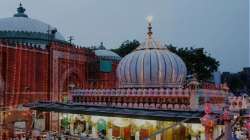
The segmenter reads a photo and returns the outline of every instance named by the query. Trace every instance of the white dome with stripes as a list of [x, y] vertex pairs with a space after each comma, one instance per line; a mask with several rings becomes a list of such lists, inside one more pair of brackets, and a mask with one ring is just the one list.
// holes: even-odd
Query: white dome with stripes
[[154, 41], [152, 37], [151, 24], [150, 25], [147, 40], [131, 53], [124, 57], [120, 62], [117, 69], [117, 74], [119, 81], [120, 88], [142, 88], [161, 87], [165, 88], [170, 87], [182, 87], [184, 81], [186, 77], [187, 70], [185, 64], [181, 58], [175, 54], [171, 52], [164, 46], [159, 43]]

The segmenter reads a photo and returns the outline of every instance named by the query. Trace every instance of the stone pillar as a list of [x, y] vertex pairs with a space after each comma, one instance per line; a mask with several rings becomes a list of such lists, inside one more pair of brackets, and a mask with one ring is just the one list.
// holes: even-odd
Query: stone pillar
[[93, 125], [92, 130], [92, 135], [94, 138], [98, 138], [97, 131]]
[[190, 91], [190, 108], [193, 110], [197, 110], [198, 108], [198, 98], [199, 96], [197, 94], [197, 90], [195, 89], [190, 89], [189, 93]]
[[205, 133], [201, 133], [201, 140], [204, 140], [205, 138]]
[[108, 119], [106, 128], [107, 132], [106, 135], [108, 140], [112, 140], [113, 133], [112, 135], [113, 130], [112, 127], [113, 127], [112, 122], [113, 121], [109, 120]]
[[156, 136], [156, 140], [161, 140], [161, 134], [157, 134]]
[[197, 89], [198, 89], [200, 84], [197, 79], [195, 74], [194, 74], [192, 79], [191, 80], [188, 84], [188, 88], [189, 86], [188, 90], [190, 93], [190, 108], [193, 110], [197, 110], [198, 108], [198, 103], [199, 105], [198, 101], [197, 97], [198, 97], [197, 93]]
[[216, 124], [215, 125], [214, 117], [212, 115], [211, 105], [208, 103], [206, 103], [205, 106], [205, 111], [206, 115], [205, 116], [201, 118], [201, 122], [202, 124], [205, 128], [205, 140], [213, 140], [214, 138], [213, 139], [213, 134], [214, 128]]
[[89, 123], [90, 122], [86, 121], [85, 128], [86, 129], [85, 132], [88, 136], [90, 134], [89, 129]]
[[107, 132], [107, 136], [108, 140], [112, 140], [112, 130], [113, 132], [112, 128], [109, 128]]
[[232, 136], [232, 131], [231, 120], [232, 118], [229, 112], [230, 111], [225, 111], [223, 114], [223, 118], [225, 130], [224, 140], [232, 140], [233, 139]]
[[135, 133], [135, 140], [140, 140], [140, 133], [141, 132], [137, 131]]
[[231, 121], [233, 118], [232, 114], [229, 112], [229, 105], [230, 107], [229, 102], [229, 97], [226, 97], [224, 102], [225, 104], [224, 109], [223, 107], [224, 112], [222, 116], [222, 120], [224, 121], [224, 130], [225, 128], [224, 132], [225, 130], [224, 134], [225, 132], [223, 139], [226, 140], [231, 140], [233, 139], [232, 134], [232, 128]]

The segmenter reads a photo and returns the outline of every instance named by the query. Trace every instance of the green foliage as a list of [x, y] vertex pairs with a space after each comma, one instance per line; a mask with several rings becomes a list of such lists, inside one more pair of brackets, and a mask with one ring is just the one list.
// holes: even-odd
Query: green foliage
[[235, 95], [239, 95], [241, 93], [248, 93], [249, 96], [250, 94], [250, 84], [249, 73], [248, 75], [247, 71], [240, 71], [242, 72], [234, 73], [223, 73], [222, 77], [222, 81], [228, 84], [228, 85], [230, 89]]
[[202, 81], [205, 81], [210, 79], [211, 77], [213, 72], [217, 71], [219, 66], [219, 61], [212, 57], [206, 52], [205, 53], [204, 48], [191, 48], [193, 47], [179, 48], [175, 47], [170, 44], [171, 45], [166, 45], [171, 52], [175, 53], [182, 58], [185, 63], [187, 67], [188, 73], [192, 74], [196, 74], [197, 78]]
[[118, 54], [122, 57], [126, 56], [128, 54], [138, 47], [140, 44], [140, 42], [136, 40], [131, 41], [127, 40], [128, 41], [124, 41], [119, 48], [115, 49], [113, 49], [111, 50]]
[[66, 117], [61, 120], [61, 125], [64, 129], [69, 127], [70, 121], [68, 120], [70, 119]]
[[[204, 48], [194, 48], [190, 47], [182, 48], [178, 48], [170, 44], [171, 45], [164, 45], [169, 48], [168, 49], [182, 58], [186, 65], [189, 74], [196, 74], [198, 79], [202, 81], [209, 80], [211, 77], [213, 72], [217, 71], [218, 67], [219, 67], [219, 63], [215, 58], [211, 57], [208, 53], [204, 51]], [[118, 54], [122, 57], [123, 57], [130, 53], [131, 52], [140, 45], [139, 41], [135, 40], [131, 41], [127, 40], [128, 41], [123, 42], [120, 47], [116, 49], [112, 49], [112, 51], [116, 52]]]
[[242, 79], [239, 77], [241, 76], [239, 76], [235, 74], [236, 75], [233, 75], [231, 76], [229, 81], [228, 82], [228, 86], [229, 86], [231, 90], [237, 92], [235, 91], [239, 90], [243, 89], [245, 84], [244, 83]]

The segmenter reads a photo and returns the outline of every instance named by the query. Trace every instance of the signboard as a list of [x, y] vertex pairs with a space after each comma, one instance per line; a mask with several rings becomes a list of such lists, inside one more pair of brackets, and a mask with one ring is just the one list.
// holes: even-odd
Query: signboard
[[103, 72], [111, 72], [112, 70], [112, 62], [110, 61], [104, 60], [100, 60], [100, 71]]
[[21, 121], [19, 122], [15, 122], [14, 124], [15, 134], [18, 134], [22, 132], [25, 132], [26, 128], [26, 122], [25, 121]]

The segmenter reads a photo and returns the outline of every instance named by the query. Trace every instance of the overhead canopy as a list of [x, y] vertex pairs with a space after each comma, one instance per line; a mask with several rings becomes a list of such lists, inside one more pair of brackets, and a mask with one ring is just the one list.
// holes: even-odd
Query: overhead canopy
[[31, 108], [29, 109], [36, 110], [46, 112], [58, 112], [62, 113], [83, 114], [90, 115], [109, 116], [116, 117], [135, 118], [152, 120], [169, 121], [180, 121], [188, 118], [190, 119], [188, 122], [200, 123], [200, 118], [205, 115], [203, 111], [182, 111], [172, 110], [140, 109], [124, 108], [104, 106], [91, 105], [73, 104], [67, 104], [56, 102], [43, 102], [39, 101], [41, 102], [37, 102], [25, 105], [25, 106]]

